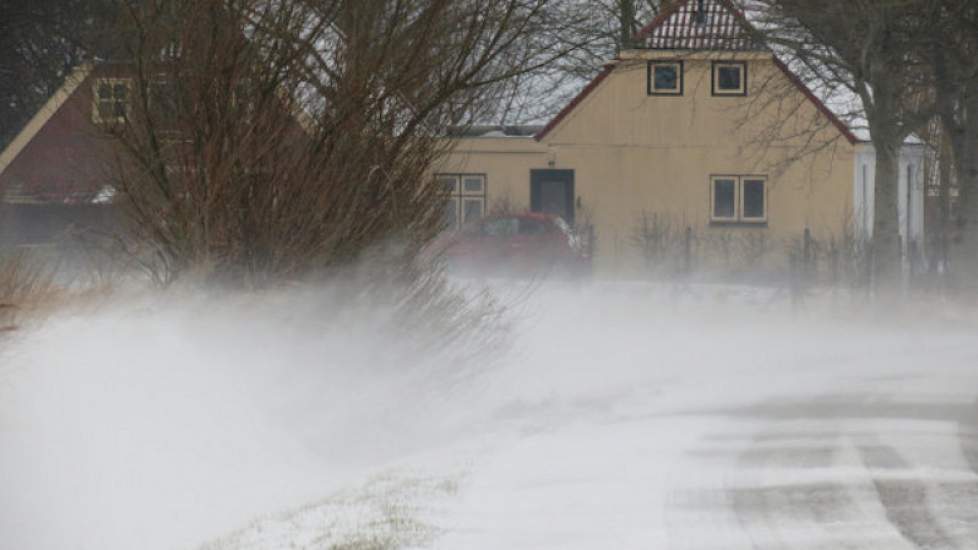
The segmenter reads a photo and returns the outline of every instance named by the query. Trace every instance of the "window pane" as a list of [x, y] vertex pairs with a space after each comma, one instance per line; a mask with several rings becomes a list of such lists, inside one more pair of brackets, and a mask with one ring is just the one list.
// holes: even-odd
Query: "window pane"
[[518, 220], [514, 218], [501, 218], [485, 223], [485, 234], [492, 236], [511, 236], [517, 234]]
[[457, 229], [458, 211], [458, 206], [457, 199], [450, 199], [446, 201], [443, 213], [443, 229], [451, 231]]
[[110, 101], [100, 101], [97, 106], [98, 110], [98, 118], [104, 121], [108, 121], [115, 117], [115, 103]]
[[484, 182], [482, 177], [465, 177], [463, 183], [463, 192], [468, 193], [484, 193]]
[[743, 184], [744, 218], [765, 218], [764, 189], [764, 180], [745, 180]]
[[543, 233], [546, 231], [546, 227], [543, 221], [530, 219], [520, 219], [519, 233], [525, 235], [534, 235]]
[[114, 94], [115, 98], [121, 100], [125, 100], [127, 96], [128, 88], [124, 83], [118, 83], [114, 85]]
[[484, 201], [480, 198], [466, 198], [463, 202], [464, 206], [463, 219], [463, 223], [468, 224], [477, 221], [482, 218]]
[[112, 98], [112, 87], [107, 83], [102, 82], [97, 87], [98, 98], [101, 100], [106, 100]]
[[457, 192], [457, 178], [450, 176], [442, 176], [437, 178], [438, 184], [443, 189], [445, 193], [452, 194]]
[[718, 89], [726, 91], [740, 91], [742, 88], [742, 66], [734, 66], [719, 66], [717, 69], [717, 75]]
[[736, 182], [732, 179], [718, 179], [714, 181], [714, 211], [713, 216], [716, 218], [731, 218], [735, 217], [735, 196]]
[[654, 68], [654, 91], [674, 91], [678, 90], [678, 65], [656, 65]]

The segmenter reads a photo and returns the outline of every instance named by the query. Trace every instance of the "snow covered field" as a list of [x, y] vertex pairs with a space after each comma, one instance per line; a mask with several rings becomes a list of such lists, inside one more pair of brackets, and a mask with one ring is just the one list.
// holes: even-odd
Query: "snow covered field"
[[513, 348], [483, 351], [494, 360], [457, 374], [443, 358], [403, 361], [402, 346], [367, 317], [334, 324], [320, 320], [323, 303], [310, 296], [272, 296], [248, 300], [139, 298], [92, 315], [66, 317], [11, 343], [0, 364], [0, 549], [139, 549], [434, 548], [444, 549], [633, 548], [705, 549], [978, 548], [978, 321], [929, 306], [909, 320], [859, 311], [849, 300], [826, 298], [794, 311], [783, 297], [735, 288], [677, 288], [640, 285], [569, 286], [544, 285], [513, 309]]

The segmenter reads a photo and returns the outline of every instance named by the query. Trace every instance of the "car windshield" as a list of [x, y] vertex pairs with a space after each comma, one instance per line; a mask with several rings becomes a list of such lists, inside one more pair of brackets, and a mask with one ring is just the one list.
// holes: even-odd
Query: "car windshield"
[[519, 220], [515, 218], [500, 218], [488, 221], [483, 226], [483, 231], [485, 235], [498, 237], [507, 236], [511, 236], [517, 234], [519, 226]]
[[519, 220], [519, 235], [535, 235], [545, 233], [547, 230], [547, 225], [545, 221], [531, 218], [523, 218]]

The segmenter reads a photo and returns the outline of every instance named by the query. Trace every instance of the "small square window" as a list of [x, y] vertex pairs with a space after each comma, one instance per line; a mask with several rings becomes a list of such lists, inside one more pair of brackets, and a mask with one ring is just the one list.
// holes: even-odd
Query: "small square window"
[[92, 120], [96, 123], [115, 123], [124, 122], [129, 112], [131, 80], [127, 79], [109, 78], [95, 79], [94, 86]]
[[682, 95], [683, 91], [683, 63], [680, 61], [672, 61], [664, 62], [654, 61], [649, 63], [648, 68], [648, 95]]
[[678, 76], [676, 66], [672, 65], [662, 65], [654, 67], [654, 87], [657, 91], [676, 90], [678, 89]]
[[712, 79], [714, 95], [728, 95], [741, 96], [746, 95], [747, 67], [746, 62], [713, 62], [713, 75]]
[[766, 183], [764, 179], [760, 178], [744, 178], [742, 184], [742, 221], [749, 222], [762, 222], [766, 221]]
[[715, 221], [736, 221], [737, 217], [737, 186], [738, 180], [734, 177], [721, 177], [713, 177], [711, 189], [711, 219]]

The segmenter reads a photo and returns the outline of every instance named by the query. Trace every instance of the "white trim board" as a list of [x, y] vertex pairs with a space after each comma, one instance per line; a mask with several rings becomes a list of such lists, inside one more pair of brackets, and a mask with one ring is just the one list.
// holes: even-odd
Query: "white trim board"
[[85, 64], [75, 68], [67, 78], [62, 86], [31, 119], [0, 154], [0, 175], [2, 175], [13, 161], [74, 93], [90, 74], [93, 67], [89, 64]]

